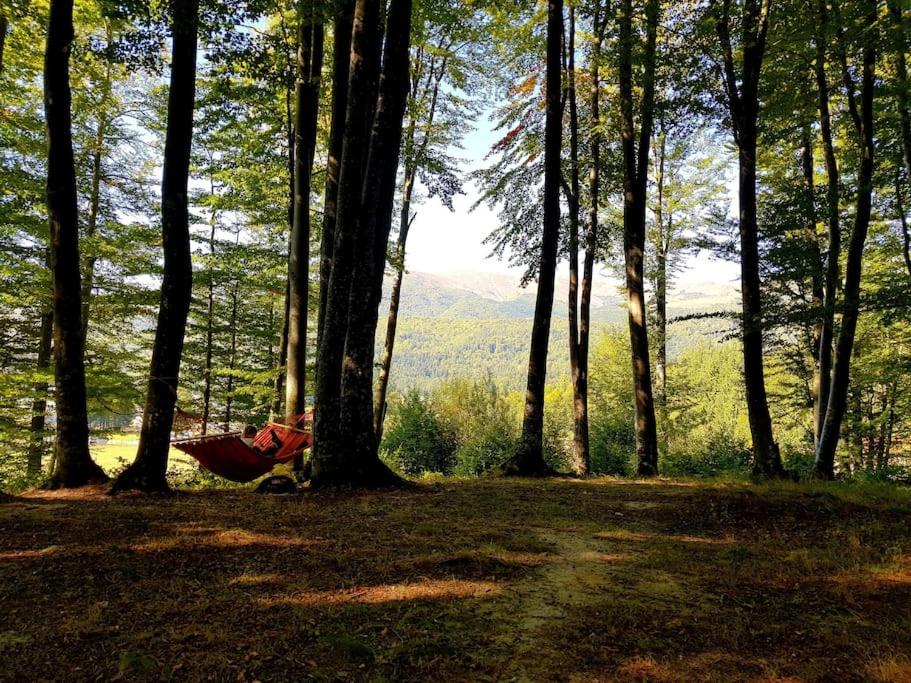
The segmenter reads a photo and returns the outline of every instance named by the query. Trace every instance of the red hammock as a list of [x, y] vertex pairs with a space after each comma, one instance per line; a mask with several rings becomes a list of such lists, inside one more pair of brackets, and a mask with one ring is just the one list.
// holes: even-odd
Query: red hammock
[[190, 455], [198, 461], [202, 467], [217, 475], [235, 482], [244, 483], [251, 481], [269, 472], [278, 464], [285, 463], [295, 458], [301, 451], [311, 445], [312, 438], [309, 432], [270, 422], [254, 437], [254, 444], [267, 449], [272, 443], [270, 430], [274, 430], [283, 444], [273, 457], [266, 457], [258, 450], [249, 446], [242, 440], [240, 431], [172, 441], [172, 445], [177, 449]]

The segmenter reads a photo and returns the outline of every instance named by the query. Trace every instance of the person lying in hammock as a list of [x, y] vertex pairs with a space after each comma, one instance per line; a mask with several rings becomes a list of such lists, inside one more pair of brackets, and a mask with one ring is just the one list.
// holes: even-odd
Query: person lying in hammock
[[283, 445], [283, 441], [281, 439], [272, 428], [268, 429], [272, 440], [270, 446], [262, 446], [254, 442], [257, 432], [256, 426], [248, 425], [244, 428], [241, 439], [244, 443], [264, 457], [269, 458], [274, 457]]

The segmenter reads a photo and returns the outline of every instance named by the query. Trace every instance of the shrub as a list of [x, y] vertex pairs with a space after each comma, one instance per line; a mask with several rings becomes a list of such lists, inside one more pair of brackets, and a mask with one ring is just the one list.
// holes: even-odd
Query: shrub
[[451, 474], [455, 464], [455, 452], [453, 440], [447, 432], [434, 410], [430, 401], [420, 395], [415, 389], [402, 396], [401, 402], [396, 402], [393, 406], [383, 441], [383, 449], [390, 464], [406, 475], [416, 475], [426, 472], [434, 472], [444, 474]]

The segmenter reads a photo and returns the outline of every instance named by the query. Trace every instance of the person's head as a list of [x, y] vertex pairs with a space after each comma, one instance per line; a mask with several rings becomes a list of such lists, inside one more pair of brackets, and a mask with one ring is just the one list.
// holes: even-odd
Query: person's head
[[251, 425], [246, 425], [243, 431], [243, 438], [252, 438], [256, 436], [257, 430], [255, 426]]

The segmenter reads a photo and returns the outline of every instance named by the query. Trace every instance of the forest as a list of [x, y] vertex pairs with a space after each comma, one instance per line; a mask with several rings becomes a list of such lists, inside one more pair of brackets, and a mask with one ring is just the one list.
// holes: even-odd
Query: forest
[[[911, 6], [898, 0], [0, 0], [0, 604], [0, 680], [911, 680], [911, 88], [908, 71]], [[476, 272], [456, 273], [456, 255], [489, 222]], [[436, 272], [416, 272], [414, 256], [439, 264]]]

